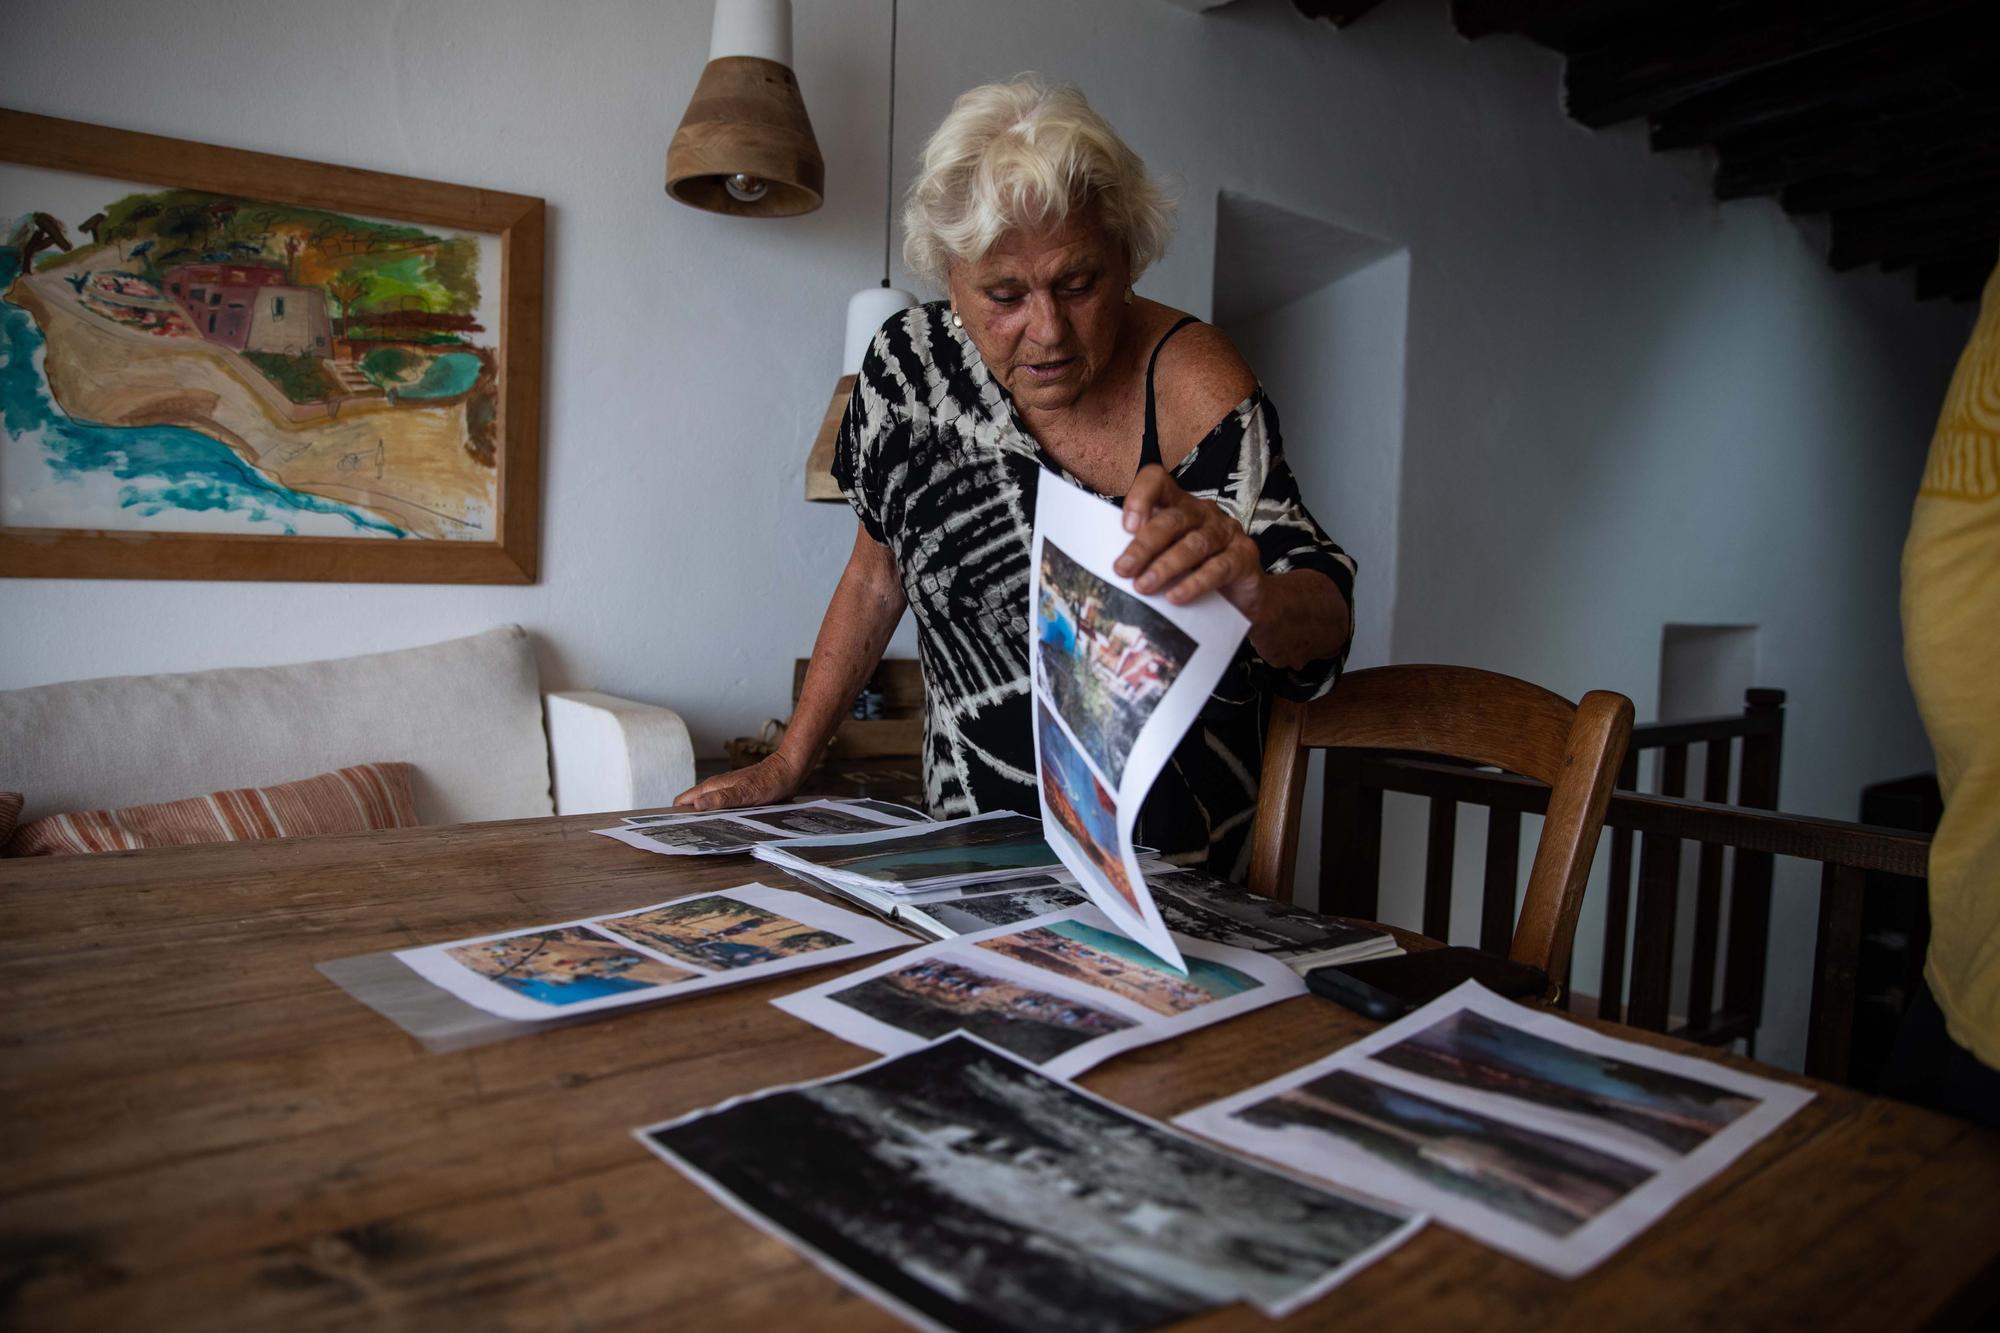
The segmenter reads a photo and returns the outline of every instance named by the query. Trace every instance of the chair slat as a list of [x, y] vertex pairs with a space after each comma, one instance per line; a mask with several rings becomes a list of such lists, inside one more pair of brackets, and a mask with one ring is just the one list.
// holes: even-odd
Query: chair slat
[[1515, 905], [1518, 881], [1521, 818], [1517, 812], [1490, 809], [1485, 854], [1484, 887], [1479, 948], [1489, 952], [1506, 953], [1515, 930]]
[[[1620, 1021], [1624, 1011], [1624, 971], [1631, 885], [1633, 837], [1629, 829], [1612, 829], [1598, 1009], [1599, 1016], [1609, 1021]], [[1617, 787], [1623, 790], [1637, 789], [1637, 750], [1628, 750], [1621, 766]]]
[[1379, 873], [1383, 793], [1379, 788], [1362, 786], [1359, 780], [1359, 753], [1351, 751], [1330, 751], [1326, 760], [1322, 826], [1324, 846], [1321, 859], [1319, 911], [1368, 920], [1376, 920], [1379, 909]]
[[[1762, 1024], [1774, 859], [1769, 853], [1737, 851], [1733, 860], [1728, 909], [1728, 941], [1724, 966], [1724, 1007], [1728, 1012], [1748, 1016], [1753, 1030]], [[1738, 784], [1738, 806], [1754, 809], [1777, 809], [1783, 734], [1783, 691], [1755, 689], [1748, 692], [1746, 715], [1758, 716], [1767, 729], [1744, 738]]]
[[1457, 801], [1434, 797], [1430, 802], [1422, 922], [1422, 931], [1428, 938], [1448, 941], [1452, 900]]
[[1656, 1031], [1666, 1030], [1671, 990], [1671, 970], [1681, 845], [1681, 839], [1649, 834], [1641, 839], [1639, 882], [1634, 931], [1631, 994], [1626, 1020], [1630, 1025]]
[[[1721, 903], [1722, 875], [1725, 850], [1719, 843], [1699, 843], [1695, 918], [1690, 961], [1690, 994], [1687, 1020], [1689, 1033], [1699, 1039], [1712, 1024]], [[1727, 803], [1733, 746], [1727, 739], [1707, 742], [1704, 768], [1703, 799], [1713, 803]]]
[[1814, 979], [1805, 1073], [1840, 1083], [1847, 1074], [1857, 995], [1857, 970], [1862, 931], [1862, 912], [1865, 877], [1860, 869], [1827, 863], [1822, 868]]

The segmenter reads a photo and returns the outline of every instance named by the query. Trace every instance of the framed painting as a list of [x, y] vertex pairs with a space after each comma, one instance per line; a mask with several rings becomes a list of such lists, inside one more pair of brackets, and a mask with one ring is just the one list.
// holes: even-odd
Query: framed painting
[[534, 198], [218, 147], [0, 109], [0, 576], [525, 583], [537, 578], [544, 202]]

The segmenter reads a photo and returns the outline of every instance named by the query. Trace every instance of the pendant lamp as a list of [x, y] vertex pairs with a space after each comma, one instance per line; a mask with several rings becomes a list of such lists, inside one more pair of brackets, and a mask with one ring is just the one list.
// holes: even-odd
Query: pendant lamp
[[842, 502], [844, 497], [831, 472], [838, 432], [869, 345], [884, 322], [899, 311], [917, 304], [914, 294], [890, 286], [890, 249], [893, 232], [895, 64], [897, 20], [897, 0], [891, 0], [891, 33], [888, 88], [888, 121], [882, 276], [879, 285], [858, 290], [848, 301], [842, 372], [811, 447], [805, 470], [805, 498], [810, 501]]
[[825, 167], [792, 69], [791, 0], [716, 0], [709, 58], [682, 121], [669, 146], [666, 162], [667, 190], [676, 200], [708, 211], [739, 216], [780, 217], [808, 213], [821, 206]]

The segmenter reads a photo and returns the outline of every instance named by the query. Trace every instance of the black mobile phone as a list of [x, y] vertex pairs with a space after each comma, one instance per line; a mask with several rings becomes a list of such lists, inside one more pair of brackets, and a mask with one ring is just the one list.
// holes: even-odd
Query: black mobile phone
[[1383, 1022], [1397, 1018], [1450, 991], [1466, 980], [1473, 980], [1504, 997], [1539, 996], [1548, 990], [1548, 977], [1542, 969], [1460, 945], [1340, 966], [1313, 968], [1305, 977], [1309, 990]]

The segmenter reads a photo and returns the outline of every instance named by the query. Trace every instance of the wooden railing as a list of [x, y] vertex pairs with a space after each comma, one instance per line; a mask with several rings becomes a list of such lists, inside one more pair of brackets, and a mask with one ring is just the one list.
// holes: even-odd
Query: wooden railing
[[[1720, 958], [1724, 844], [1702, 841], [1699, 848], [1693, 937], [1690, 953], [1689, 1008], [1682, 1034], [1715, 1045], [1739, 1038], [1750, 1041], [1762, 1023], [1773, 870], [1770, 853], [1738, 847], [1729, 884], [1728, 954]], [[1598, 1013], [1653, 1030], [1665, 1030], [1668, 1022], [1683, 834], [1641, 834], [1629, 996], [1624, 986], [1625, 942], [1632, 901], [1633, 831], [1607, 822], [1612, 829]], [[1657, 749], [1654, 794], [1670, 798], [1686, 797], [1690, 748], [1704, 747], [1701, 802], [1754, 810], [1776, 810], [1784, 728], [1783, 691], [1751, 688], [1742, 714], [1635, 726], [1618, 786], [1626, 791], [1638, 790], [1641, 755]], [[1718, 964], [1723, 969], [1722, 1004], [1718, 1012], [1713, 1001]], [[1736, 769], [1736, 798], [1731, 801], [1731, 770]]]
[[[1754, 690], [1743, 716], [1637, 727], [1621, 787], [1637, 786], [1638, 750], [1660, 749], [1658, 792], [1617, 791], [1605, 820], [1611, 863], [1606, 905], [1605, 954], [1597, 1009], [1601, 1016], [1707, 1043], [1753, 1042], [1762, 1021], [1774, 858], [1785, 855], [1821, 865], [1806, 1072], [1838, 1082], [1845, 1077], [1855, 1009], [1864, 874], [1875, 870], [1922, 881], [1930, 840], [1922, 834], [1775, 812], [1783, 695]], [[1484, 806], [1489, 814], [1479, 940], [1481, 948], [1504, 953], [1512, 934], [1517, 896], [1521, 817], [1545, 812], [1549, 790], [1537, 781], [1468, 766], [1386, 754], [1328, 752], [1321, 910], [1378, 919], [1382, 793], [1396, 791], [1430, 801], [1421, 931], [1436, 939], [1448, 938], [1457, 813], [1460, 804]], [[1682, 843], [1699, 844], [1688, 1011], [1680, 1025], [1671, 1027], [1670, 1006]], [[1703, 797], [1694, 801], [1683, 796], [1689, 746], [1705, 744]], [[1734, 871], [1728, 882], [1726, 953], [1722, 944], [1724, 849], [1734, 849]], [[1737, 803], [1729, 805], [1730, 742], [1741, 742]], [[1635, 837], [1639, 862], [1636, 911], [1628, 914]], [[1629, 999], [1624, 977], [1628, 926], [1632, 939]], [[1720, 1007], [1714, 1003], [1718, 962], [1722, 969]]]

